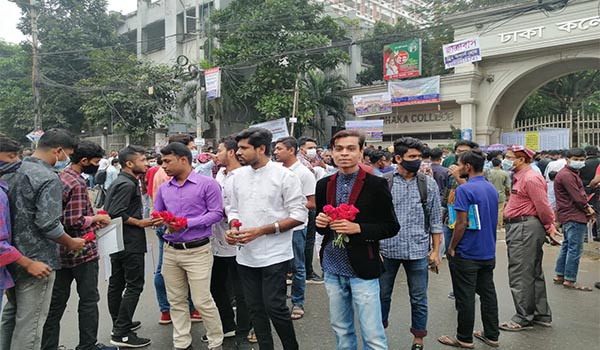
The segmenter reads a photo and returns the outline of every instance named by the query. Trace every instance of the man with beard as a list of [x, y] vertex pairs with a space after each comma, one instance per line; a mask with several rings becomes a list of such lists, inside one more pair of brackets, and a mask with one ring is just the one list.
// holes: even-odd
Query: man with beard
[[108, 305], [113, 323], [113, 332], [111, 338], [111, 344], [123, 347], [144, 347], [151, 343], [151, 339], [139, 338], [134, 331], [141, 324], [134, 324], [132, 319], [144, 285], [144, 255], [146, 251], [146, 245], [145, 228], [155, 225], [160, 219], [142, 218], [142, 202], [141, 191], [138, 177], [147, 171], [148, 165], [144, 148], [136, 146], [127, 146], [119, 152], [118, 157], [122, 170], [107, 192], [105, 208], [111, 218], [121, 217], [123, 222], [123, 232], [124, 250], [110, 255], [112, 275], [109, 280], [108, 293]]
[[[99, 256], [97, 244], [95, 239], [86, 243], [84, 250], [77, 254], [73, 254], [61, 247], [61, 269], [57, 270], [48, 317], [45, 324], [42, 339], [42, 350], [53, 350], [59, 348], [60, 322], [70, 296], [72, 280], [76, 281], [79, 300], [78, 312], [79, 318], [79, 344], [76, 349], [86, 350], [107, 349], [116, 350], [116, 348], [97, 344], [97, 337], [99, 313], [97, 304], [99, 300], [98, 284]], [[63, 210], [62, 223], [67, 233], [73, 237], [82, 237], [87, 233], [110, 224], [110, 217], [106, 215], [95, 215], [90, 202], [85, 181], [81, 173], [92, 175], [96, 173], [99, 167], [99, 162], [105, 152], [99, 145], [86, 141], [81, 141], [70, 158], [72, 164], [58, 175], [63, 185]]]
[[[274, 346], [271, 331], [270, 322], [272, 322], [283, 345], [283, 350], [295, 350], [299, 348], [286, 299], [286, 274], [289, 264], [289, 260], [293, 259], [292, 238], [293, 229], [307, 221], [306, 197], [302, 193], [300, 180], [294, 173], [285, 168], [270, 161], [272, 134], [265, 128], [249, 128], [239, 133], [236, 137], [238, 144], [237, 154], [241, 163], [248, 166], [239, 169], [232, 182], [232, 197], [230, 207], [227, 213], [231, 229], [225, 234], [229, 244], [243, 244], [238, 249], [237, 255], [238, 269], [247, 304], [261, 350], [273, 350]], [[237, 225], [242, 225], [238, 230]]]

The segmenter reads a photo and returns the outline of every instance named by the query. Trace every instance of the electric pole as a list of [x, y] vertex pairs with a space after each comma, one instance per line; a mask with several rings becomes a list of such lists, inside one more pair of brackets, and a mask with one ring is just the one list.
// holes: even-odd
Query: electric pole
[[38, 32], [37, 21], [39, 16], [37, 6], [37, 0], [30, 0], [29, 12], [31, 24], [32, 44], [32, 89], [34, 112], [34, 131], [42, 130], [42, 120], [40, 104], [41, 103], [40, 86], [40, 73]]
[[295, 81], [294, 92], [293, 107], [292, 114], [290, 119], [291, 129], [290, 135], [293, 137], [294, 135], [294, 126], [297, 120], [296, 116], [298, 108], [299, 96], [299, 77], [297, 77]]

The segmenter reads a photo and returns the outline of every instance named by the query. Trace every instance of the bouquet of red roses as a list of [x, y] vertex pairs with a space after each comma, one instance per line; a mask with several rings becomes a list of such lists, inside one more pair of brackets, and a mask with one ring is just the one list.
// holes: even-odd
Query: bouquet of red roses
[[[323, 208], [323, 212], [331, 218], [332, 222], [338, 220], [342, 220], [355, 221], [356, 215], [360, 212], [354, 205], [350, 204], [342, 203], [338, 207], [334, 207], [331, 205], [325, 205]], [[333, 242], [333, 245], [341, 249], [345, 248], [345, 243], [349, 241], [349, 237], [345, 234], [339, 234], [334, 231], [336, 237]]]
[[187, 218], [183, 217], [176, 217], [173, 213], [166, 211], [155, 212], [157, 211], [151, 213], [151, 216], [156, 219], [160, 218], [164, 222], [172, 225], [174, 230], [178, 231], [187, 227], [188, 223]]

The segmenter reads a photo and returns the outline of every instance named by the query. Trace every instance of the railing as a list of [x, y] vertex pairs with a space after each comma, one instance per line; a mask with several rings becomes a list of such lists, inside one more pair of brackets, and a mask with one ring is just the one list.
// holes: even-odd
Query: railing
[[541, 116], [541, 117], [517, 121], [515, 125], [514, 131], [537, 131], [545, 129], [566, 128], [570, 129], [571, 137], [571, 146], [593, 145], [597, 146], [600, 145], [600, 114], [596, 113], [585, 113], [581, 111], [577, 111], [564, 114]]

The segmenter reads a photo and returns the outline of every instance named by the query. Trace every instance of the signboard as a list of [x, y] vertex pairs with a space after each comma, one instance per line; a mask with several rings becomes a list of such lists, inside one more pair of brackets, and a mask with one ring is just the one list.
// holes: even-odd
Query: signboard
[[264, 128], [269, 130], [272, 134], [272, 141], [276, 141], [281, 138], [285, 137], [290, 136], [287, 126], [285, 117], [280, 119], [274, 120], [256, 124], [255, 124], [250, 127]]
[[351, 130], [357, 130], [365, 134], [365, 142], [381, 142], [383, 139], [383, 119], [378, 119], [376, 120], [364, 120], [346, 121], [345, 124], [346, 129]]
[[482, 60], [480, 46], [478, 37], [474, 38], [468, 39], [449, 44], [443, 45], [443, 52], [445, 68], [448, 69], [463, 64]]
[[381, 115], [388, 114], [392, 112], [391, 98], [389, 92], [385, 92], [381, 93], [378, 93], [362, 95], [357, 95], [352, 97], [356, 117], [363, 117]]
[[385, 45], [383, 49], [383, 54], [384, 80], [401, 79], [411, 77], [416, 77], [421, 75], [421, 63], [422, 59], [421, 50], [421, 38], [397, 43]]
[[397, 82], [388, 82], [388, 88], [391, 98], [392, 106], [400, 106], [418, 104], [435, 103], [440, 101], [440, 76], [431, 77]]
[[536, 151], [555, 149], [566, 149], [570, 147], [570, 129], [566, 128], [564, 129], [551, 129], [534, 132], [505, 132], [501, 134], [501, 143], [505, 145], [523, 145]]
[[539, 144], [540, 134], [537, 132], [526, 132], [525, 135], [525, 146], [533, 150], [539, 150]]
[[38, 142], [41, 137], [44, 133], [42, 130], [36, 130], [38, 131], [33, 131], [27, 134], [26, 136], [30, 141], [35, 143]]
[[205, 82], [207, 98], [209, 100], [215, 99], [221, 97], [221, 75], [220, 68], [214, 68], [206, 69], [204, 73], [205, 77]]
[[466, 128], [461, 130], [461, 139], [464, 140], [472, 141], [473, 132], [472, 129], [468, 128]]

